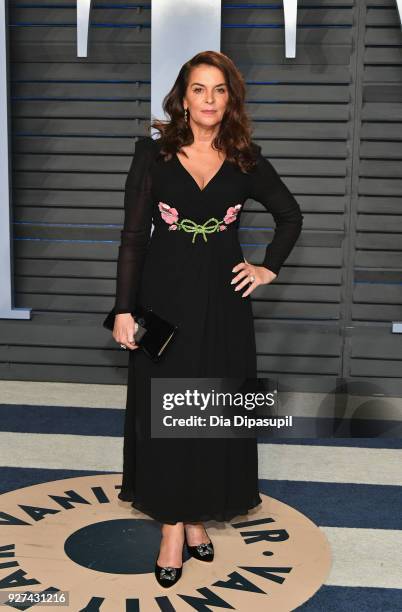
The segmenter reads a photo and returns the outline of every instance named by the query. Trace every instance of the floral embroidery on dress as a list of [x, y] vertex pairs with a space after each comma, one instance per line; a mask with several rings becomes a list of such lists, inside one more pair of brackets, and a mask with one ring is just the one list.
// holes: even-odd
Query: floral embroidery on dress
[[194, 233], [192, 240], [193, 244], [198, 233], [202, 234], [205, 242], [207, 242], [206, 234], [226, 230], [228, 225], [236, 220], [238, 214], [243, 204], [237, 204], [228, 208], [223, 219], [219, 220], [213, 217], [209, 219], [203, 224], [198, 224], [190, 219], [185, 218], [180, 221], [177, 209], [163, 202], [159, 202], [158, 207], [161, 213], [162, 219], [170, 226], [168, 230], [182, 230], [186, 232]]

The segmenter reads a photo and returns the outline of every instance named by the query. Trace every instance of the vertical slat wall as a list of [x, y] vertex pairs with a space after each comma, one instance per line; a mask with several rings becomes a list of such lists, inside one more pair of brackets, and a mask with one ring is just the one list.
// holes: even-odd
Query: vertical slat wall
[[100, 325], [104, 314], [112, 306], [115, 289], [116, 260], [123, 216], [123, 189], [136, 138], [144, 134], [150, 111], [150, 36], [151, 14], [149, 2], [139, 5], [121, 0], [94, 5], [91, 17], [90, 48], [87, 58], [77, 58], [76, 41], [76, 9], [74, 1], [59, 0], [53, 4], [35, 0], [28, 3], [10, 2], [10, 40], [13, 118], [13, 157], [16, 305], [29, 304], [33, 309], [33, 319], [26, 322], [0, 321], [2, 375], [3, 378], [119, 383], [125, 381], [127, 356]]
[[[10, 33], [12, 110], [16, 305], [34, 308], [31, 321], [0, 321], [0, 378], [117, 383], [125, 382], [127, 357], [99, 324], [113, 303], [117, 251], [122, 220], [123, 187], [136, 137], [144, 135], [149, 116], [150, 76], [150, 3], [93, 3], [89, 58], [76, 58], [76, 13], [74, 3], [58, 0], [54, 7], [33, 0], [28, 4], [10, 2]], [[361, 104], [360, 89], [373, 80], [367, 35], [385, 40], [392, 30], [394, 44], [401, 44], [401, 34], [394, 25], [397, 17], [395, 5], [383, 2], [383, 16], [367, 7], [367, 33], [361, 31], [361, 4], [351, 0], [299, 1], [296, 59], [285, 59], [282, 3], [255, 2], [223, 3], [222, 50], [234, 59], [248, 83], [248, 110], [254, 123], [254, 136], [300, 203], [305, 220], [302, 236], [275, 283], [256, 289], [253, 298], [260, 375], [275, 374], [284, 387], [301, 390], [333, 390], [340, 386], [340, 377], [367, 382], [371, 379], [364, 348], [366, 323], [374, 339], [382, 324], [361, 314], [361, 274], [372, 272], [373, 264], [361, 258], [370, 253], [359, 241], [369, 236], [379, 241], [372, 208], [378, 199], [391, 222], [397, 214], [397, 100], [393, 105], [396, 115], [392, 126], [385, 105], [390, 101], [382, 80], [376, 92], [365, 88], [366, 96], [387, 96], [381, 101], [365, 98]], [[272, 239], [273, 220], [261, 204], [249, 200], [242, 217], [241, 240], [246, 259], [258, 264], [262, 258], [265, 244]], [[382, 146], [382, 180], [387, 189], [378, 193], [378, 181], [365, 176], [363, 164], [370, 160], [363, 146]], [[399, 70], [397, 49], [387, 43], [381, 50], [389, 64], [386, 79], [388, 88], [395, 86]], [[386, 367], [389, 357], [385, 325], [373, 358]], [[391, 285], [373, 286], [371, 313], [376, 313], [375, 303]], [[394, 249], [393, 264], [384, 265], [388, 274], [398, 271], [398, 249]], [[384, 30], [370, 31], [370, 22], [387, 19]], [[395, 141], [391, 149], [382, 137], [388, 125]], [[378, 129], [379, 138], [364, 136], [371, 129]], [[380, 378], [385, 393], [390, 378]], [[363, 224], [374, 219], [373, 233]], [[388, 258], [390, 248], [377, 247]], [[398, 286], [393, 284], [395, 309]], [[393, 377], [392, 392], [399, 381]]]
[[[253, 308], [257, 335], [258, 367], [261, 374], [278, 376], [284, 389], [335, 389], [341, 372], [343, 340], [341, 330], [344, 316], [342, 290], [345, 266], [344, 246], [350, 200], [351, 144], [353, 133], [353, 73], [351, 69], [355, 31], [355, 10], [353, 1], [337, 2], [327, 0], [318, 2], [299, 2], [296, 58], [285, 58], [282, 3], [242, 2], [241, 7], [223, 9], [222, 50], [233, 58], [242, 71], [248, 85], [248, 108], [254, 121], [254, 136], [300, 204], [304, 215], [304, 227], [298, 242], [274, 283], [260, 287], [253, 293]], [[262, 260], [265, 244], [272, 239], [274, 223], [272, 217], [261, 204], [251, 201], [243, 218], [242, 239], [247, 259], [256, 263]]]
[[382, 393], [385, 386], [390, 393], [400, 393], [402, 376], [402, 334], [392, 333], [392, 322], [402, 321], [402, 37], [400, 21], [394, 0], [366, 0], [360, 8], [359, 27], [363, 44], [361, 50], [363, 66], [360, 93], [362, 101], [356, 121], [358, 140], [354, 149], [356, 167], [352, 200], [355, 217], [350, 229], [355, 241], [353, 279], [351, 287], [350, 318], [351, 332], [348, 336], [345, 364], [345, 374], [355, 381], [355, 387], [367, 388], [367, 379], [372, 393]]

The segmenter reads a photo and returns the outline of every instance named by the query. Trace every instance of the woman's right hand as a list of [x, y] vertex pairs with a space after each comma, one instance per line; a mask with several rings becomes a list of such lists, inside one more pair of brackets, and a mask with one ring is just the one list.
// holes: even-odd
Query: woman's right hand
[[114, 326], [112, 334], [116, 342], [124, 345], [131, 350], [139, 348], [139, 345], [135, 344], [134, 334], [136, 329], [137, 325], [133, 316], [129, 313], [123, 313], [117, 314], [115, 316]]

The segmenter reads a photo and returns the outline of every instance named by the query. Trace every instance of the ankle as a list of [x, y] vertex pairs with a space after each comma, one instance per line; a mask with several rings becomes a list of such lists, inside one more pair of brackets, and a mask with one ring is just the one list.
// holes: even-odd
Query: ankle
[[175, 525], [167, 524], [163, 524], [161, 528], [161, 533], [162, 537], [166, 536], [167, 537], [172, 536], [176, 538], [183, 537], [184, 537], [184, 524], [182, 523], [176, 523]]
[[184, 529], [187, 530], [191, 531], [206, 530], [204, 524], [201, 522], [197, 522], [199, 523], [184, 523]]

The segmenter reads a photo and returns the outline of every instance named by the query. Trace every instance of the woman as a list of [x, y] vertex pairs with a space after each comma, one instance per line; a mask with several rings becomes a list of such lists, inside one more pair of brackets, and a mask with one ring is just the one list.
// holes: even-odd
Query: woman
[[[222, 53], [207, 51], [198, 54], [183, 65], [173, 87], [164, 100], [164, 110], [171, 120], [152, 122], [161, 135], [155, 140], [148, 136], [137, 141], [125, 188], [125, 216], [119, 251], [113, 337], [122, 347], [130, 349], [125, 427], [123, 480], [119, 498], [131, 502], [133, 507], [162, 523], [161, 547], [155, 565], [155, 576], [162, 586], [174, 585], [181, 577], [184, 542], [191, 556], [203, 561], [212, 561], [214, 553], [213, 545], [203, 525], [204, 520], [227, 521], [259, 505], [257, 443], [255, 438], [229, 439], [151, 439], [149, 433], [150, 383], [151, 377], [256, 377], [256, 349], [250, 296], [257, 287], [274, 281], [300, 234], [303, 216], [297, 203], [270, 163], [262, 156], [260, 147], [251, 141], [251, 126], [245, 111], [245, 86], [241, 75], [231, 60]], [[272, 213], [276, 223], [275, 234], [261, 265], [254, 265], [244, 260], [237, 233], [241, 209], [248, 197], [260, 202]], [[135, 322], [131, 314], [139, 303], [152, 308], [157, 314], [178, 326], [178, 333], [158, 363], [152, 362], [134, 343]], [[192, 220], [192, 230], [180, 224], [183, 218]], [[209, 233], [205, 233], [205, 221], [215, 218]]]

